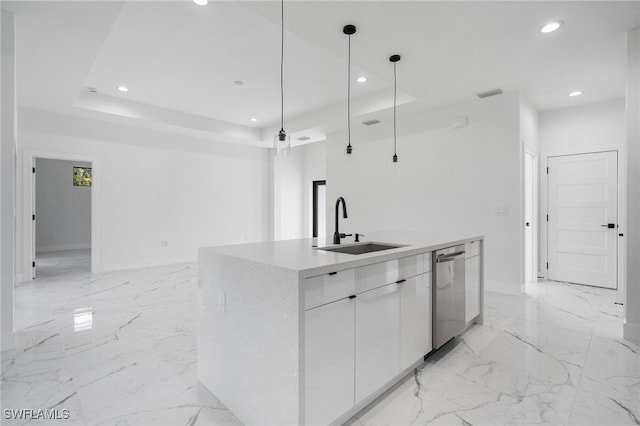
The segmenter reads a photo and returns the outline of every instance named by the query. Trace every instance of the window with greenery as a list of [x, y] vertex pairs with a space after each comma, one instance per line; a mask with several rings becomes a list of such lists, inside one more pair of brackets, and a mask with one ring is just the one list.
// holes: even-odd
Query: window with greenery
[[92, 169], [84, 167], [73, 167], [73, 185], [75, 186], [92, 187]]

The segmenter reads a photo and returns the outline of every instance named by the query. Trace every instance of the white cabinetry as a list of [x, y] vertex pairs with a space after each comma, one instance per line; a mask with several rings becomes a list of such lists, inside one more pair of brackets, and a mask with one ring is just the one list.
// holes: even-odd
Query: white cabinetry
[[432, 349], [431, 308], [431, 252], [306, 278], [304, 284], [305, 332], [305, 424], [329, 424], [338, 421], [341, 415], [361, 403], [366, 404], [390, 382], [421, 360]]
[[432, 350], [432, 322], [431, 299], [431, 273], [425, 273], [409, 279], [401, 284], [400, 293], [400, 372], [406, 369]]
[[481, 277], [481, 268], [480, 241], [475, 241], [465, 244], [466, 259], [465, 260], [465, 321], [467, 324], [480, 314], [480, 307], [481, 299], [480, 295]]
[[356, 349], [355, 402], [359, 403], [385, 384], [399, 373], [400, 313], [400, 285], [393, 283], [357, 295], [356, 304], [355, 351]]
[[306, 425], [327, 425], [354, 406], [354, 341], [355, 299], [346, 298], [305, 311], [305, 401]]

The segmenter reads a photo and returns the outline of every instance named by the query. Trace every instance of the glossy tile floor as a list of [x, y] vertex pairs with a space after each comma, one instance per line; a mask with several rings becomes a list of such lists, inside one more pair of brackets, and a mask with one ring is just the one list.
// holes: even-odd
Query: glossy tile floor
[[[69, 409], [70, 420], [33, 420], [27, 424], [146, 425], [232, 425], [241, 423], [211, 394], [196, 383], [196, 266], [192, 263], [99, 274], [88, 273], [88, 252], [75, 251], [48, 256], [40, 262], [39, 279], [16, 286], [16, 311], [18, 331], [18, 348], [2, 354], [2, 409], [47, 408]], [[529, 424], [615, 425], [640, 424], [640, 348], [621, 339], [622, 308], [614, 304], [615, 292], [587, 287], [548, 282], [528, 286], [526, 295], [517, 297], [487, 292], [485, 326], [476, 326], [428, 359], [424, 366], [349, 422], [353, 425], [494, 425]], [[24, 424], [28, 421], [5, 420], [1, 424]]]

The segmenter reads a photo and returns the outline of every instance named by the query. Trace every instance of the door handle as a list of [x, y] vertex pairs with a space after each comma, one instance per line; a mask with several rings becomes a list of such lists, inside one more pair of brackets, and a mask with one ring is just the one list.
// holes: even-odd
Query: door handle
[[525, 225], [528, 227], [530, 226], [530, 223], [528, 222], [527, 221]]
[[449, 254], [441, 255], [436, 258], [436, 263], [441, 263], [453, 261], [457, 258], [462, 257], [465, 253], [465, 251], [460, 251]]
[[609, 224], [601, 225], [599, 226], [604, 227], [611, 229], [613, 229], [617, 226], [616, 225], [612, 223], [607, 223]]

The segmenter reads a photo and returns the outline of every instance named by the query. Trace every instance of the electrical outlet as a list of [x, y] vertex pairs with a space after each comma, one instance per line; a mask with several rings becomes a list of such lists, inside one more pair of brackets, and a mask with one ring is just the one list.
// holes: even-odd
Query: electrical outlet
[[222, 291], [219, 291], [218, 298], [218, 307], [220, 312], [225, 313], [226, 311], [226, 293]]
[[168, 241], [164, 240], [161, 240], [160, 242], [160, 246], [163, 247], [167, 247], [168, 245]]

